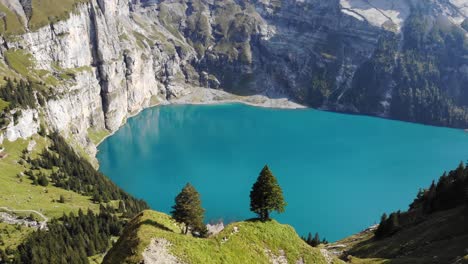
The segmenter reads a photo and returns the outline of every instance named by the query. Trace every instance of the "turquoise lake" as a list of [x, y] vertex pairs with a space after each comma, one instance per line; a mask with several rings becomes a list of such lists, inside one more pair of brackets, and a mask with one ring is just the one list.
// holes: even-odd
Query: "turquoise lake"
[[273, 215], [278, 221], [292, 225], [300, 235], [317, 232], [329, 240], [333, 241], [362, 230], [378, 221], [382, 213], [400, 209], [406, 210], [420, 187], [426, 187], [446, 170], [455, 169], [459, 162], [468, 160], [468, 133], [461, 130], [434, 127], [369, 117], [339, 114], [308, 109], [288, 110], [260, 108], [237, 104], [207, 106], [191, 105], [161, 106], [149, 109], [132, 118], [114, 135], [105, 140], [99, 147], [98, 159], [100, 163], [100, 170], [126, 191], [139, 198], [145, 199], [153, 209], [169, 213], [175, 197], [188, 181], [200, 192], [208, 223], [222, 220], [226, 222], [236, 221], [256, 217], [249, 210], [249, 195], [251, 187], [263, 166], [268, 164], [282, 187], [287, 204], [285, 214]]

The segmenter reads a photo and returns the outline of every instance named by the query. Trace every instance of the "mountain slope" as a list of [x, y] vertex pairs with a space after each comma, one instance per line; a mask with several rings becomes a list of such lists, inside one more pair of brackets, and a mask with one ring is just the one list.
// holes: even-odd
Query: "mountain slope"
[[151, 259], [160, 260], [154, 263], [270, 263], [276, 261], [275, 263], [328, 263], [318, 250], [309, 246], [297, 235], [292, 227], [280, 224], [273, 220], [265, 223], [254, 221], [239, 222], [230, 224], [220, 233], [208, 239], [195, 238], [181, 233], [181, 228], [167, 215], [153, 211], [144, 211], [128, 224], [118, 241], [105, 257], [104, 263], [139, 263], [143, 260], [147, 263], [153, 263]]
[[379, 225], [361, 233], [328, 246], [328, 248], [345, 259], [350, 259], [353, 264], [363, 260], [354, 259], [349, 256], [356, 256], [362, 258], [373, 258], [373, 262], [390, 263], [464, 263], [468, 261], [468, 170], [462, 162], [458, 168], [442, 175], [437, 182], [433, 181], [429, 188], [420, 190], [417, 196], [411, 204], [407, 212], [393, 212], [388, 217], [384, 214]]
[[[309, 0], [257, 1], [227, 0], [217, 1], [195, 0], [159, 1], [75, 0], [1, 0], [0, 5], [1, 22], [0, 55], [0, 85], [4, 85], [3, 77], [27, 80], [35, 85], [32, 94], [42, 94], [44, 103], [33, 105], [44, 124], [71, 137], [93, 157], [96, 151], [94, 141], [88, 133], [103, 134], [116, 131], [127, 117], [149, 106], [168, 102], [203, 88], [222, 89], [240, 96], [259, 94], [272, 98], [285, 97], [302, 104], [323, 109], [375, 115], [429, 124], [466, 128], [468, 124], [466, 84], [468, 80], [468, 43], [465, 28], [467, 11], [462, 2], [442, 0], [420, 1]], [[25, 138], [37, 132], [38, 120], [28, 120], [37, 126], [19, 127], [12, 123], [0, 130], [0, 142], [4, 137], [13, 142], [18, 136]], [[11, 119], [14, 109], [3, 108], [2, 118]]]
[[376, 240], [373, 231], [369, 230], [352, 236], [336, 242], [327, 246], [328, 250], [348, 260], [352, 263], [460, 263], [468, 263], [468, 253], [466, 252], [468, 243], [468, 228], [466, 224], [468, 217], [467, 209], [464, 207], [459, 207], [448, 211], [438, 212], [415, 224], [406, 227], [394, 235], [381, 240]]

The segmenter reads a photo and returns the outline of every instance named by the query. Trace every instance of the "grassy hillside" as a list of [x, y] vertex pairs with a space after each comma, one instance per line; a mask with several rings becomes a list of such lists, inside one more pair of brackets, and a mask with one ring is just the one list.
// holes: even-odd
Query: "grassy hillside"
[[426, 263], [468, 263], [468, 254], [466, 250], [468, 246], [468, 213], [466, 208], [462, 207], [435, 213], [429, 216], [425, 220], [401, 230], [394, 235], [380, 240], [375, 239], [372, 231], [365, 231], [329, 245], [326, 247], [331, 251], [338, 249], [342, 253], [342, 257], [350, 261], [350, 263], [409, 263], [413, 264]]
[[[49, 140], [37, 135], [29, 140], [18, 140], [14, 142], [4, 141], [2, 145], [7, 156], [0, 160], [0, 200], [2, 201], [0, 205], [14, 209], [29, 210], [35, 210], [43, 212], [48, 217], [58, 217], [65, 213], [76, 212], [80, 209], [85, 210], [89, 208], [97, 210], [99, 205], [93, 202], [89, 196], [85, 196], [65, 189], [56, 187], [51, 184], [47, 186], [33, 185], [31, 180], [25, 176], [18, 177], [32, 166], [21, 160], [22, 151], [27, 148], [30, 140], [34, 140], [36, 145], [30, 154], [32, 158], [37, 158], [44, 148], [49, 145]], [[66, 197], [66, 203], [60, 203], [57, 202], [60, 196]], [[51, 172], [44, 171], [46, 174]]]
[[147, 210], [143, 212], [131, 221], [116, 244], [105, 257], [104, 263], [140, 263], [143, 259], [142, 253], [150, 244], [152, 239], [163, 239], [169, 242], [169, 253], [181, 261], [187, 263], [271, 263], [272, 258], [285, 257], [289, 263], [296, 263], [301, 260], [305, 263], [327, 263], [318, 249], [308, 246], [296, 233], [292, 227], [280, 224], [274, 220], [267, 222], [248, 221], [233, 223], [229, 225], [220, 233], [212, 237], [204, 239], [181, 234], [181, 228], [172, 218], [165, 214]]

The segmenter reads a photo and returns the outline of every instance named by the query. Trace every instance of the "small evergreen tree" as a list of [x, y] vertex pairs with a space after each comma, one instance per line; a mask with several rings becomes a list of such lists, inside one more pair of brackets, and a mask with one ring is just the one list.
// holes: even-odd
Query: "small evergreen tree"
[[254, 184], [250, 193], [250, 210], [258, 215], [261, 220], [264, 221], [268, 220], [271, 211], [275, 211], [279, 213], [283, 212], [286, 205], [283, 196], [283, 192], [276, 179], [266, 164], [260, 173], [260, 174], [257, 180]]
[[318, 232], [316, 232], [314, 236], [311, 235], [313, 234], [309, 232], [307, 238], [303, 237], [302, 238], [307, 244], [313, 247], [316, 247], [321, 244], [328, 244], [328, 242], [324, 237], [321, 241]]
[[42, 174], [38, 176], [37, 182], [38, 184], [45, 187], [48, 186], [49, 182], [46, 176]]
[[309, 232], [308, 235], [306, 242], [310, 245], [311, 245], [313, 240], [312, 233]]
[[316, 232], [313, 241], [312, 239], [312, 243], [311, 246], [316, 247], [320, 244], [320, 240], [318, 232]]
[[92, 199], [95, 203], [101, 203], [102, 200], [100, 195], [96, 190], [93, 194]]
[[206, 228], [203, 223], [204, 215], [205, 210], [202, 207], [199, 193], [197, 191], [191, 184], [187, 183], [187, 184], [177, 196], [175, 199], [175, 204], [171, 213], [173, 218], [180, 223], [184, 223], [186, 227], [184, 233], [187, 234], [190, 228], [193, 234], [197, 233], [201, 236], [204, 236]]
[[378, 239], [382, 238], [385, 234], [384, 235], [386, 228], [387, 219], [387, 214], [385, 213], [382, 214], [380, 222], [377, 228], [374, 233], [376, 238]]
[[324, 244], [325, 245], [329, 243], [327, 239], [325, 238], [323, 238], [321, 244]]

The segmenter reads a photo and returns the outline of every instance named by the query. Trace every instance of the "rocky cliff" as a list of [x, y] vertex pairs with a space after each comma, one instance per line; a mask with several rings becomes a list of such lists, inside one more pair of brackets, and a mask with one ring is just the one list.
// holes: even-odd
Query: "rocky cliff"
[[37, 84], [34, 93], [38, 100], [43, 97], [45, 102], [37, 105], [38, 110], [25, 111], [13, 118], [14, 109], [5, 108], [4, 118], [11, 119], [2, 136], [12, 141], [19, 136], [26, 137], [38, 131], [42, 122], [78, 141], [92, 155], [95, 151], [94, 143], [89, 137], [90, 130], [113, 132], [131, 115], [150, 105], [165, 103], [198, 89], [221, 89], [237, 95], [261, 94], [273, 98], [284, 97], [301, 104], [324, 109], [368, 114], [438, 125], [464, 127], [468, 126], [468, 35], [466, 31], [468, 4], [462, 0], [401, 1], [397, 0], [256, 0], [252, 1], [236, 0], [131, 0], [0, 0], [0, 76], [27, 80]]

